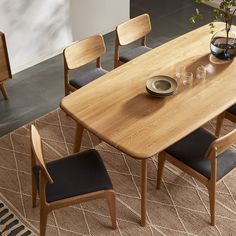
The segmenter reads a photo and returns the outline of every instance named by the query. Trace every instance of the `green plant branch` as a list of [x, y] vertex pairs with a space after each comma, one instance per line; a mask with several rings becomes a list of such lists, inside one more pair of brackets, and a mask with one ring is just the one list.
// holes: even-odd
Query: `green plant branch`
[[[213, 10], [213, 14], [214, 16], [213, 21], [208, 25], [210, 25], [211, 33], [214, 33], [214, 22], [219, 21], [221, 21], [225, 22], [226, 40], [226, 44], [225, 55], [229, 55], [228, 54], [230, 48], [229, 45], [229, 34], [232, 24], [234, 15], [236, 11], [236, 0], [221, 0], [221, 1], [219, 5], [219, 10], [218, 8], [214, 8]], [[199, 10], [197, 7], [195, 10], [195, 13], [190, 17], [190, 21], [193, 23], [195, 23], [199, 20], [203, 19], [204, 16], [203, 15]], [[197, 3], [202, 3], [215, 1], [213, 0], [193, 0]]]
[[[233, 11], [232, 8], [236, 6], [236, 0], [222, 0], [219, 6], [220, 9], [218, 9], [214, 8], [213, 11], [214, 17], [213, 22], [209, 24], [211, 29], [211, 33], [215, 32], [214, 31], [214, 22], [219, 21], [224, 21], [226, 24], [226, 30], [230, 30], [232, 23], [233, 18], [236, 11], [236, 7]], [[198, 8], [197, 9], [196, 7], [195, 12], [190, 18], [191, 23], [195, 23], [199, 20], [203, 19], [204, 16], [200, 12]], [[197, 3], [211, 2], [215, 0], [193, 0]]]

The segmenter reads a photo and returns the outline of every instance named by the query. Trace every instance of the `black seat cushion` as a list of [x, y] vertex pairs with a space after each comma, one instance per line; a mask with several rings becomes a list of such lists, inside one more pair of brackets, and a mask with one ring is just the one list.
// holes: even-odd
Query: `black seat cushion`
[[120, 53], [119, 60], [123, 62], [127, 62], [147, 52], [151, 50], [151, 48], [143, 46], [138, 46], [140, 47], [136, 47], [132, 49], [126, 50], [128, 51], [122, 52]]
[[[47, 184], [46, 190], [46, 194], [47, 202], [52, 202], [58, 200], [64, 199], [75, 196], [97, 191], [101, 190], [112, 189], [113, 187], [111, 181], [101, 158], [99, 154], [96, 150], [90, 150], [82, 153], [72, 155], [59, 160], [54, 161], [46, 164], [48, 171], [52, 178], [54, 182], [53, 184]], [[35, 174], [37, 186], [39, 186], [39, 179], [40, 167], [36, 165], [33, 169], [33, 173]]]
[[72, 86], [78, 89], [93, 81], [98, 78], [107, 73], [107, 71], [103, 69], [98, 68], [94, 68], [86, 71], [82, 73], [82, 72], [77, 76], [79, 77], [75, 79], [71, 79], [69, 82]]
[[[169, 154], [190, 167], [201, 174], [210, 179], [211, 173], [211, 165], [210, 160], [204, 157], [205, 154], [209, 146], [216, 138], [205, 130], [200, 128], [195, 131], [189, 135], [168, 148], [165, 151]], [[224, 176], [234, 168], [236, 167], [236, 151], [230, 148], [217, 157], [217, 180], [221, 179]]]
[[236, 116], [236, 104], [232, 106], [228, 109], [227, 110], [227, 111]]

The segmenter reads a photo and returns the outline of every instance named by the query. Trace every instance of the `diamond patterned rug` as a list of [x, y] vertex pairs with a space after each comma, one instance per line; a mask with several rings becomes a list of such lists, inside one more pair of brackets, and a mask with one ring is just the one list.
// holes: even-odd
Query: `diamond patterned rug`
[[[54, 211], [49, 217], [47, 231], [47, 235], [71, 236], [82, 235], [86, 236], [95, 235], [119, 235], [123, 236], [130, 235], [140, 236], [167, 235], [236, 235], [236, 170], [217, 186], [216, 222], [216, 227], [210, 226], [209, 204], [207, 191], [205, 187], [175, 167], [169, 164], [165, 166], [163, 182], [160, 191], [155, 190], [158, 159], [156, 155], [148, 161], [148, 226], [144, 228], [139, 225], [140, 213], [140, 175], [141, 169], [140, 162], [129, 157], [103, 142], [99, 143], [98, 139], [87, 131], [83, 133], [82, 150], [96, 148], [100, 153], [108, 170], [117, 194], [117, 206], [118, 230], [112, 230], [106, 202], [102, 200], [98, 200], [72, 206]], [[0, 138], [0, 192], [8, 199], [27, 221], [37, 228], [39, 227], [39, 206], [35, 210], [31, 206], [31, 186], [30, 163], [30, 133], [28, 124], [5, 136]], [[46, 162], [57, 159], [72, 152], [75, 129], [75, 122], [58, 109], [33, 122], [39, 130], [42, 137]], [[235, 124], [226, 121], [223, 133], [235, 128]], [[214, 130], [214, 121], [207, 123], [207, 129]]]

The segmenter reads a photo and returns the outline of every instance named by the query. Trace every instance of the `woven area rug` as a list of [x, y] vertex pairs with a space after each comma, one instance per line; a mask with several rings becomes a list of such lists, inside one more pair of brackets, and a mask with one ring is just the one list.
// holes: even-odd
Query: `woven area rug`
[[31, 224], [25, 220], [14, 206], [0, 193], [0, 235], [3, 236], [34, 236], [37, 234], [38, 230]]
[[[124, 235], [146, 236], [161, 235], [236, 235], [236, 170], [217, 186], [216, 222], [216, 227], [210, 226], [209, 204], [207, 190], [198, 182], [168, 163], [165, 167], [163, 182], [159, 191], [155, 190], [158, 157], [154, 157], [148, 161], [148, 226], [143, 228], [139, 225], [140, 215], [140, 175], [141, 169], [140, 162], [129, 157], [103, 142], [99, 143], [99, 140], [87, 131], [83, 133], [82, 150], [94, 148], [99, 151], [105, 163], [117, 194], [117, 206], [118, 230], [112, 230], [106, 201], [100, 200], [79, 204], [54, 211], [49, 217], [47, 229], [47, 235], [71, 236], [82, 235]], [[39, 206], [34, 210], [31, 205], [30, 147], [29, 124], [28, 124], [5, 136], [0, 139], [0, 190], [7, 200], [12, 203], [26, 221], [38, 228], [39, 226]], [[75, 122], [58, 109], [33, 122], [39, 130], [42, 137], [46, 162], [57, 159], [72, 152], [75, 129]], [[236, 125], [225, 121], [224, 132], [231, 130]], [[209, 129], [214, 130], [214, 120], [206, 125]]]

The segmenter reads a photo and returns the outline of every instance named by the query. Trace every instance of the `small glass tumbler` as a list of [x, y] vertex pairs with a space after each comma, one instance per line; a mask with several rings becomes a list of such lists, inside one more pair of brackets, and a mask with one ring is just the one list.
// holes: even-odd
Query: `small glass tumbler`
[[178, 65], [176, 68], [176, 75], [177, 79], [183, 78], [182, 77], [186, 71], [186, 67], [183, 65]]
[[196, 79], [201, 80], [205, 80], [206, 78], [206, 76], [207, 72], [206, 67], [202, 66], [199, 66], [196, 71]]
[[183, 85], [190, 86], [192, 85], [193, 81], [193, 73], [191, 72], [185, 72], [183, 75], [182, 79]]

